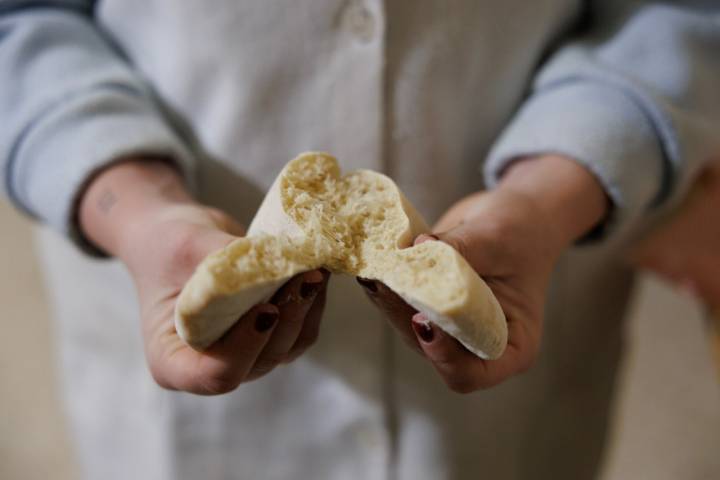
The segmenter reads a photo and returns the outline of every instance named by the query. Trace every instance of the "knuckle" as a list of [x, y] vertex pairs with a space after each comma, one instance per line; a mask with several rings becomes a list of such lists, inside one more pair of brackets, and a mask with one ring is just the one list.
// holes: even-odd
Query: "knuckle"
[[257, 360], [253, 368], [253, 372], [259, 374], [263, 375], [268, 373], [274, 369], [278, 364], [282, 363], [286, 356], [285, 354], [272, 354]]
[[281, 364], [286, 365], [291, 363], [301, 356], [304, 352], [304, 350], [299, 348], [295, 350], [293, 350], [286, 355], [281, 362]]
[[201, 378], [198, 382], [202, 391], [211, 395], [219, 395], [231, 392], [238, 388], [242, 382], [242, 378], [234, 372], [228, 370], [220, 372]]
[[179, 230], [172, 235], [168, 245], [170, 258], [171, 262], [176, 265], [183, 267], [194, 267], [204, 255], [199, 250], [197, 246], [197, 236], [195, 230], [184, 228]]
[[294, 348], [281, 360], [280, 364], [286, 365], [293, 362], [303, 355], [308, 348], [307, 346], [299, 346]]
[[481, 388], [477, 381], [465, 375], [453, 375], [445, 378], [446, 384], [450, 390], [456, 393], [465, 395], [474, 392], [480, 388]]
[[240, 381], [235, 379], [213, 378], [205, 381], [202, 385], [202, 389], [209, 394], [214, 395], [220, 395], [232, 392], [233, 391], [238, 388], [241, 383]]

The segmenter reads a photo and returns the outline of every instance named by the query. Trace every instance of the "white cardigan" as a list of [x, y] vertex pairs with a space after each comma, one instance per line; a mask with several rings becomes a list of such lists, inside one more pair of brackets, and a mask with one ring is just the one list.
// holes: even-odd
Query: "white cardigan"
[[[615, 204], [614, 227], [634, 228], [650, 209], [673, 202], [715, 146], [720, 122], [720, 63], [716, 62], [720, 30], [717, 11], [652, 5], [637, 10], [619, 1], [597, 2], [587, 11], [575, 0], [518, 1], [244, 0], [191, 0], [19, 1], [0, 1], [0, 166], [4, 191], [18, 206], [86, 246], [72, 225], [74, 198], [90, 174], [119, 156], [134, 153], [167, 154], [179, 164], [202, 201], [217, 205], [247, 223], [279, 168], [300, 150], [326, 150], [339, 157], [345, 169], [371, 168], [387, 172], [429, 220], [436, 218], [455, 200], [481, 187], [480, 166], [492, 184], [507, 163], [520, 156], [551, 151], [569, 154], [595, 172]], [[59, 324], [66, 399], [87, 479], [440, 479], [591, 478], [599, 461], [615, 367], [620, 353], [621, 318], [631, 281], [607, 241], [570, 253], [560, 262], [551, 291], [543, 352], [533, 371], [491, 390], [461, 397], [448, 391], [426, 363], [402, 344], [351, 284], [335, 280], [318, 344], [302, 359], [218, 399], [163, 391], [154, 385], [144, 365], [132, 285], [121, 265], [91, 258], [50, 232], [42, 233], [40, 244]]]

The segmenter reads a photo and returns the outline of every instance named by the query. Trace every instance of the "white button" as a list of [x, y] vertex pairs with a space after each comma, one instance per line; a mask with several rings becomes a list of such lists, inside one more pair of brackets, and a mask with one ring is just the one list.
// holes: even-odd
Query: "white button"
[[362, 1], [358, 0], [352, 0], [346, 9], [343, 21], [344, 27], [348, 30], [362, 42], [365, 43], [370, 42], [374, 37], [376, 29], [376, 21], [372, 13]]

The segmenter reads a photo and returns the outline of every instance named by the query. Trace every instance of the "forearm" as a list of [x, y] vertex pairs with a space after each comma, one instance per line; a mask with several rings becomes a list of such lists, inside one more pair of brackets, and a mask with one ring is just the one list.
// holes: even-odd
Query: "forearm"
[[546, 155], [520, 160], [511, 165], [504, 174], [498, 186], [498, 190], [522, 195], [531, 201], [539, 211], [548, 229], [548, 233], [552, 232], [557, 243], [562, 246], [567, 246], [587, 233], [607, 216], [610, 206], [608, 197], [595, 177], [586, 169], [571, 159], [556, 155]]
[[158, 159], [128, 159], [103, 170], [89, 184], [82, 195], [78, 207], [78, 224], [86, 238], [110, 255], [121, 257], [124, 249], [136, 226], [142, 223], [144, 219], [167, 206], [193, 202], [179, 174], [171, 165]]
[[[538, 72], [530, 93], [489, 154], [484, 168], [488, 184], [495, 185], [499, 176], [514, 159], [543, 152], [561, 152], [588, 167], [600, 180], [613, 202], [613, 222], [603, 235], [609, 237], [617, 232], [626, 237], [631, 236], [644, 224], [649, 212], [672, 206], [686, 192], [685, 188], [715, 148], [720, 117], [717, 85], [720, 81], [720, 64], [717, 60], [717, 44], [720, 34], [715, 20], [720, 8], [707, 2], [596, 2], [578, 31], [548, 57]], [[642, 62], [634, 61], [642, 51]]]

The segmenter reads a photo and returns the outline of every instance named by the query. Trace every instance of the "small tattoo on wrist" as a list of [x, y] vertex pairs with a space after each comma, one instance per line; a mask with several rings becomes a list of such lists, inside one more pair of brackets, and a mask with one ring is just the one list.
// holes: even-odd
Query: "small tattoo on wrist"
[[99, 209], [102, 213], [107, 214], [117, 202], [117, 198], [115, 194], [110, 190], [105, 190], [100, 196], [97, 204]]

